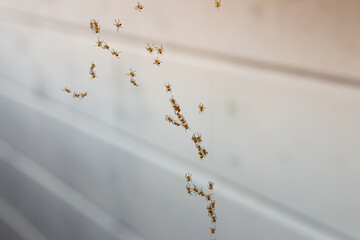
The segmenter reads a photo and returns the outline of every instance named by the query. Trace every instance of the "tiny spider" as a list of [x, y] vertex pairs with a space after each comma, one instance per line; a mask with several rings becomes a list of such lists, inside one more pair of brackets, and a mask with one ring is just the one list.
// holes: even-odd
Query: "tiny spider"
[[90, 69], [91, 70], [92, 70], [97, 66], [93, 63], [92, 63]]
[[178, 104], [174, 104], [173, 107], [174, 111], [176, 112], [180, 112], [181, 110], [180, 106]]
[[149, 43], [147, 43], [147, 47], [146, 48], [149, 53], [152, 54], [154, 50], [154, 46], [153, 48], [154, 44], [153, 43], [150, 47]]
[[201, 196], [204, 196], [205, 194], [202, 189], [199, 191], [199, 195]]
[[200, 159], [203, 159], [204, 157], [204, 155], [202, 151], [200, 151], [198, 152]]
[[213, 219], [211, 221], [214, 223], [216, 223], [217, 218], [216, 215], [213, 215], [211, 218]]
[[188, 173], [186, 173], [185, 176], [186, 181], [189, 183], [192, 181], [192, 177], [191, 179], [192, 174]]
[[125, 75], [132, 77], [130, 78], [134, 78], [136, 76], [136, 72], [135, 74], [136, 70], [131, 70], [133, 69], [129, 68], [130, 70], [130, 72]]
[[195, 193], [199, 193], [199, 189], [194, 185], [193, 186], [193, 190]]
[[156, 47], [157, 53], [160, 55], [164, 54], [163, 53], [163, 46], [161, 45], [160, 47]]
[[214, 183], [210, 181], [208, 183], [208, 188], [209, 190], [213, 190]]
[[[92, 19], [91, 20], [92, 24], [93, 22], [94, 27], [99, 27], [98, 22], [98, 20]], [[91, 25], [91, 24], [90, 23], [90, 25]]]
[[167, 83], [164, 84], [166, 88], [166, 92], [170, 93], [169, 92], [171, 93], [172, 92], [171, 85], [169, 83], [165, 84]]
[[169, 122], [169, 123], [173, 123], [174, 120], [173, 119], [170, 115], [166, 115], [165, 120]]
[[135, 5], [135, 10], [138, 10], [140, 13], [142, 9], [143, 11], [144, 6], [138, 2], [136, 3], [138, 3], [136, 7]]
[[161, 66], [159, 65], [163, 62], [161, 61], [157, 58], [155, 59], [154, 57], [154, 63], [152, 64], [156, 64], [154, 65]]
[[80, 95], [81, 99], [82, 99], [87, 96], [88, 92], [82, 92], [84, 93], [80, 93]]
[[71, 93], [71, 90], [68, 88], [66, 87], [62, 89], [62, 91], [67, 93]]
[[208, 154], [207, 150], [204, 148], [203, 147], [202, 152], [204, 155], [205, 156], [209, 155]]
[[103, 42], [104, 44], [103, 49], [105, 49], [110, 50], [110, 49], [109, 45], [105, 42]]
[[186, 186], [187, 192], [189, 195], [192, 195], [192, 190], [190, 186]]
[[116, 50], [112, 49], [111, 54], [117, 57], [118, 59], [119, 57], [119, 53], [121, 52], [117, 51], [114, 51]]
[[99, 36], [98, 39], [96, 42], [95, 46], [100, 47], [102, 47], [103, 42], [104, 41], [100, 40]]
[[97, 77], [95, 72], [91, 70], [89, 72], [90, 74], [92, 79], [96, 78]]
[[200, 153], [202, 150], [202, 148], [200, 144], [196, 144], [196, 147]]
[[175, 121], [172, 122], [172, 123], [177, 126], [181, 126], [179, 125], [181, 124]]
[[171, 103], [175, 105], [176, 103], [176, 101], [173, 96], [168, 100], [171, 102]]
[[182, 126], [185, 128], [185, 132], [186, 131], [190, 129], [187, 123], [184, 125]]
[[209, 206], [213, 209], [215, 208], [215, 203], [217, 203], [213, 200], [211, 201]]
[[215, 0], [215, 7], [219, 9], [221, 5], [221, 0]]
[[183, 117], [179, 119], [181, 123], [182, 125], [183, 123], [183, 125], [187, 123], [185, 119]]
[[206, 108], [205, 108], [203, 104], [200, 103], [198, 107], [199, 109], [199, 114], [202, 114]]
[[95, 33], [99, 33], [100, 31], [100, 27], [95, 27], [94, 30]]
[[93, 31], [94, 27], [93, 20], [91, 20], [90, 23], [90, 27]]
[[138, 85], [134, 79], [131, 79], [130, 81], [133, 85], [138, 87]]
[[213, 236], [214, 233], [215, 235], [216, 227], [210, 227], [209, 230], [210, 228], [210, 232]]
[[119, 19], [115, 19], [115, 21], [114, 25], [116, 26], [117, 30], [118, 32], [121, 27], [122, 29], [122, 22], [121, 24]]
[[176, 116], [179, 118], [177, 119], [182, 119], [183, 117], [183, 115], [178, 112], [177, 111]]
[[205, 195], [205, 197], [207, 201], [211, 201], [212, 199], [212, 192], [211, 194]]
[[76, 92], [73, 92], [73, 97], [76, 98], [80, 98], [80, 94]]

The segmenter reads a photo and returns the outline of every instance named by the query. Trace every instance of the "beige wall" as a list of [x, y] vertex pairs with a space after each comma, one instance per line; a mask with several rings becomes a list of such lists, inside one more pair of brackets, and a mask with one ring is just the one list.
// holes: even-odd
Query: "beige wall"
[[[360, 161], [360, 121], [359, 18], [360, 3], [356, 1], [325, 0], [321, 1], [249, 0], [237, 1], [224, 0], [222, 9], [214, 9], [212, 1], [143, 1], [145, 8], [141, 14], [134, 10], [135, 1], [22, 1], [1, 0], [0, 5], [0, 83], [0, 177], [0, 207], [1, 229], [10, 229], [24, 239], [207, 239], [209, 225], [204, 202], [185, 194], [184, 172], [191, 172], [199, 185], [211, 178], [215, 181], [218, 221], [217, 239], [295, 240], [312, 239], [359, 239], [360, 207]], [[166, 123], [163, 116], [172, 112], [163, 86], [165, 82], [170, 82], [191, 128], [187, 133]], [[99, 19], [102, 28], [101, 37], [122, 52], [119, 60], [94, 46], [96, 37], [87, 26], [90, 18]], [[201, 132], [210, 155], [204, 162], [199, 161], [190, 139], [193, 132]], [[145, 50], [146, 43], [163, 44], [165, 51], [162, 67], [152, 65], [153, 58]], [[65, 86], [90, 92], [86, 99], [79, 102], [60, 91]], [[137, 70], [139, 87], [133, 88], [124, 75], [130, 67]], [[97, 64], [98, 79], [91, 81], [87, 71], [92, 61]], [[112, 25], [114, 18], [121, 18], [125, 27], [117, 33]], [[208, 106], [205, 114], [199, 117], [196, 107], [201, 102]]]

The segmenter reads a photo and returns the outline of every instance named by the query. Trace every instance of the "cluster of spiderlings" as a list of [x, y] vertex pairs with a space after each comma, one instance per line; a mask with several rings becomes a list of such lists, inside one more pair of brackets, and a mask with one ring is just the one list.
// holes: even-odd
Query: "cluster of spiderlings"
[[98, 34], [99, 32], [100, 34], [100, 25], [99, 25], [97, 20], [91, 19], [90, 22], [90, 28], [93, 32]]
[[198, 151], [198, 152], [200, 159], [202, 159], [208, 155], [208, 153], [206, 149], [199, 144], [202, 142], [202, 138], [200, 134], [198, 133], [194, 133], [191, 138], [195, 145]]
[[101, 40], [98, 36], [98, 40], [96, 42], [95, 46], [99, 47], [106, 50], [110, 51], [110, 52], [112, 55], [118, 58], [119, 58], [119, 53], [122, 53], [119, 51], [117, 51], [112, 48], [111, 50], [110, 50], [110, 46], [103, 40]]
[[90, 67], [89, 73], [92, 79], [96, 78], [97, 76], [94, 70], [96, 66], [93, 62]]
[[153, 64], [158, 65], [156, 66], [160, 66], [160, 65], [162, 62], [159, 58], [160, 55], [162, 57], [164, 52], [162, 44], [158, 47], [154, 46], [154, 44], [151, 44], [151, 46], [148, 42], [146, 47], [145, 45], [146, 50], [151, 54], [153, 54], [156, 50], [157, 55], [158, 55], [154, 60]]
[[211, 225], [209, 229], [210, 229], [210, 233], [212, 237], [215, 234], [217, 217], [215, 213], [215, 203], [216, 203], [212, 196], [213, 195], [213, 191], [214, 183], [210, 181], [208, 183], [207, 189], [208, 187], [209, 192], [206, 194], [203, 189], [196, 186], [192, 181], [192, 174], [188, 173], [185, 174], [186, 186], [187, 194], [192, 195], [204, 197], [205, 200], [208, 204], [206, 208], [209, 216]]
[[130, 72], [124, 75], [126, 75], [130, 77], [130, 84], [131, 82], [134, 86], [138, 86], [138, 84], [137, 84], [135, 79], [136, 75], [135, 70], [132, 70], [130, 67]]
[[[170, 115], [166, 115], [165, 120], [177, 126], [182, 126], [185, 130], [186, 131], [190, 129], [188, 124], [184, 117], [180, 112], [181, 112], [181, 108], [180, 107], [177, 103], [173, 96], [169, 99], [169, 100], [174, 110], [174, 112], [176, 116], [178, 119], [178, 121], [175, 121]], [[166, 90], [169, 94], [170, 93], [172, 92], [171, 85], [169, 84], [165, 84]]]
[[62, 89], [62, 91], [68, 94], [73, 93], [73, 97], [76, 98], [81, 99], [81, 100], [85, 97], [86, 97], [88, 92], [78, 92], [72, 91], [68, 88], [66, 87]]

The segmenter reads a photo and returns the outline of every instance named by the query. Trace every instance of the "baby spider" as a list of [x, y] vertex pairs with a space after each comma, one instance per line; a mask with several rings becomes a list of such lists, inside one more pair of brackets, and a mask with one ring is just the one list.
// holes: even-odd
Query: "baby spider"
[[210, 217], [214, 215], [214, 211], [212, 207], [211, 206], [207, 206], [208, 214]]
[[209, 155], [208, 154], [207, 150], [204, 148], [203, 147], [202, 152], [204, 155], [205, 156]]
[[176, 101], [173, 96], [168, 100], [174, 105], [176, 104]]
[[90, 69], [91, 70], [92, 70], [97, 66], [93, 63], [92, 63]]
[[163, 46], [161, 45], [160, 47], [156, 47], [157, 53], [160, 55], [164, 54], [163, 53]]
[[203, 159], [205, 155], [204, 155], [202, 151], [200, 151], [198, 152], [200, 159]]
[[205, 197], [207, 201], [211, 201], [212, 199], [212, 192], [211, 194], [205, 195]]
[[213, 218], [210, 220], [214, 223], [216, 223], [217, 218], [216, 215], [214, 215], [210, 218]]
[[192, 136], [192, 141], [196, 144], [201, 142], [202, 141], [201, 136], [199, 133], [194, 133]]
[[150, 47], [149, 43], [147, 43], [147, 47], [146, 48], [149, 53], [152, 54], [154, 50], [154, 46], [153, 48], [154, 44], [153, 43]]
[[186, 181], [189, 183], [192, 181], [192, 177], [191, 179], [192, 174], [188, 173], [186, 173], [185, 176]]
[[[92, 21], [94, 27], [99, 27], [98, 22], [97, 20], [93, 19], [91, 19], [91, 23]], [[89, 25], [91, 26], [92, 24]]]
[[209, 206], [213, 209], [215, 209], [215, 202], [216, 204], [215, 200], [213, 200], [211, 201]]
[[71, 90], [68, 88], [66, 87], [62, 89], [62, 91], [67, 93], [71, 93]]
[[198, 194], [199, 193], [199, 189], [194, 185], [193, 186], [193, 191]]
[[102, 47], [103, 42], [104, 41], [100, 40], [99, 36], [98, 39], [96, 42], [95, 46], [100, 47]]
[[174, 122], [173, 118], [169, 115], [166, 115], [165, 120], [169, 122], [169, 123], [173, 123]]
[[110, 49], [109, 45], [105, 42], [103, 40], [104, 46], [101, 48], [105, 49], [110, 50]]
[[138, 85], [134, 79], [131, 79], [130, 81], [133, 85], [138, 87]]
[[190, 186], [186, 186], [187, 192], [189, 195], [192, 195], [192, 190]]
[[187, 123], [182, 126], [185, 128], [185, 132], [186, 131], [190, 129]]
[[181, 126], [179, 125], [181, 124], [175, 121], [172, 122], [172, 123], [177, 126]]
[[121, 27], [122, 29], [122, 22], [121, 24], [119, 19], [115, 19], [115, 21], [114, 25], [116, 26], [117, 30], [118, 32]]
[[202, 114], [206, 108], [205, 108], [203, 104], [200, 103], [198, 107], [199, 109], [199, 114]]
[[116, 50], [112, 49], [111, 54], [117, 57], [118, 59], [119, 57], [119, 53], [121, 52], [117, 51], [114, 51]]
[[90, 21], [90, 27], [92, 31], [94, 28], [93, 20]]
[[187, 123], [185, 119], [183, 117], [179, 119], [182, 125], [186, 124]]
[[173, 107], [174, 111], [176, 112], [180, 112], [181, 110], [180, 106], [178, 104], [174, 104]]
[[91, 76], [92, 80], [93, 79], [97, 77], [95, 72], [92, 70], [89, 71], [89, 72]]
[[80, 98], [80, 94], [76, 92], [73, 92], [73, 97], [76, 98]]
[[82, 99], [87, 96], [87, 93], [89, 92], [82, 92], [84, 93], [80, 93], [80, 95], [81, 99]]
[[157, 58], [155, 59], [154, 57], [154, 63], [152, 64], [156, 64], [154, 65], [161, 66], [159, 65], [163, 62], [161, 61]]
[[199, 195], [201, 196], [204, 196], [205, 194], [202, 189], [199, 191]]
[[216, 227], [210, 227], [209, 230], [210, 228], [210, 232], [213, 236], [214, 233], [215, 235]]
[[94, 30], [95, 33], [99, 33], [100, 31], [100, 27], [95, 27]]
[[136, 76], [136, 72], [135, 74], [136, 70], [131, 70], [133, 69], [129, 68], [130, 70], [130, 72], [125, 75], [132, 77], [130, 78], [134, 78]]
[[[210, 181], [208, 183], [208, 188], [209, 190], [213, 190], [214, 183]], [[214, 202], [214, 204], [215, 204], [215, 203]]]
[[171, 85], [169, 83], [165, 84], [167, 83], [164, 84], [166, 88], [166, 92], [170, 93], [169, 92], [171, 93], [172, 92]]
[[219, 9], [221, 5], [221, 0], [215, 0], [215, 7]]
[[142, 9], [143, 11], [144, 6], [138, 2], [136, 3], [138, 3], [136, 7], [135, 5], [135, 10], [138, 10], [140, 13]]

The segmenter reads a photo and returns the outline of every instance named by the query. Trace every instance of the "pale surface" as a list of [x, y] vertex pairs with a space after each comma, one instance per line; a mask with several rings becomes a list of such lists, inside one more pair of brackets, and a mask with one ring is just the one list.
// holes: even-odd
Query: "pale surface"
[[[0, 221], [0, 228], [26, 239], [75, 239], [82, 240], [143, 239], [156, 240], [209, 239], [205, 201], [186, 195], [184, 174], [191, 171], [197, 183], [204, 184], [210, 177], [214, 180], [218, 219], [217, 239], [271, 240], [360, 239], [360, 147], [360, 72], [359, 63], [360, 40], [359, 16], [360, 5], [359, 1], [286, 1], [282, 0], [262, 1], [223, 1], [224, 6], [218, 11], [211, 1], [143, 1], [145, 8], [142, 13], [135, 12], [136, 1], [19, 1], [1, 0], [0, 5], [0, 110], [0, 197], [17, 217], [14, 221]], [[174, 94], [192, 128], [188, 133], [165, 122], [164, 116], [172, 113], [164, 82], [171, 82]], [[90, 18], [99, 19], [102, 27], [101, 37], [121, 52], [119, 60], [101, 49], [93, 47], [97, 38], [88, 28]], [[191, 138], [192, 132], [201, 132], [210, 155], [204, 162], [199, 160]], [[163, 65], [159, 68], [152, 64], [154, 58], [144, 50], [147, 42], [164, 45]], [[65, 85], [76, 90], [89, 90], [89, 96], [80, 102], [60, 91]], [[139, 88], [133, 87], [125, 75], [129, 68], [137, 69]], [[88, 72], [91, 62], [96, 62], [98, 78], [91, 81]], [[113, 25], [114, 18], [120, 18], [125, 26], [117, 33]], [[206, 105], [207, 111], [200, 117], [197, 107], [200, 102]], [[5, 220], [7, 215], [0, 210], [0, 218]]]

